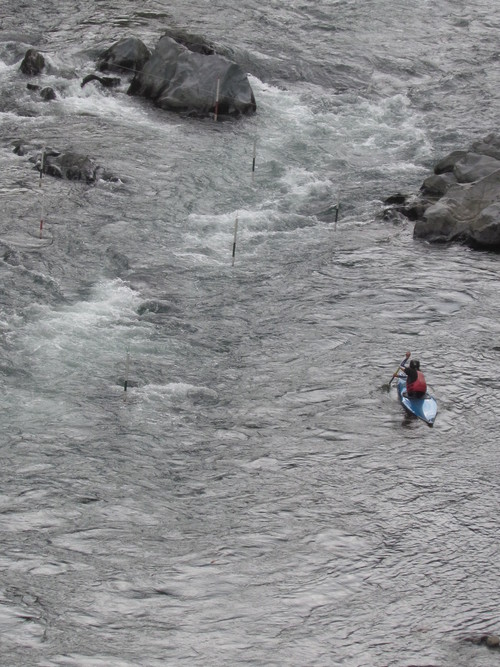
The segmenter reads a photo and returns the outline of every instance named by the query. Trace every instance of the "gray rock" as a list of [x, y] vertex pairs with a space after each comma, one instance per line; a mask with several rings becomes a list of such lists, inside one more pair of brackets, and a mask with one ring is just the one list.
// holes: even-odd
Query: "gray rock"
[[21, 63], [20, 68], [21, 72], [27, 75], [36, 75], [41, 73], [45, 66], [45, 60], [42, 54], [34, 49], [28, 49]]
[[234, 116], [254, 112], [256, 108], [255, 99], [247, 77], [237, 64], [217, 54], [207, 55], [195, 52], [180, 44], [170, 37], [164, 36], [160, 40], [150, 59], [134, 78], [128, 91], [129, 95], [138, 95], [151, 99], [159, 108], [199, 116], [207, 116], [215, 112], [217, 84], [219, 81], [219, 98], [217, 110], [221, 116]]
[[128, 72], [132, 75], [141, 70], [144, 65], [149, 59], [151, 54], [150, 51], [141, 40], [135, 37], [128, 37], [118, 41], [100, 55], [97, 66], [100, 71], [121, 71]]
[[500, 248], [500, 202], [496, 202], [482, 210], [476, 219], [470, 233], [472, 242], [481, 247]]
[[434, 168], [434, 174], [441, 174], [447, 172], [453, 171], [456, 162], [467, 154], [467, 151], [462, 150], [458, 150], [451, 153], [437, 163]]
[[56, 99], [56, 94], [53, 88], [51, 87], [45, 87], [41, 89], [40, 94], [41, 98], [45, 101], [51, 101], [55, 99]]
[[446, 172], [432, 175], [425, 180], [421, 188], [421, 193], [427, 196], [435, 197], [444, 195], [451, 185], [457, 184], [457, 180], [452, 170], [451, 172]]
[[481, 140], [474, 142], [471, 147], [471, 150], [475, 152], [480, 154], [489, 156], [494, 158], [500, 160], [500, 137], [493, 133], [488, 135], [488, 136]]
[[105, 87], [110, 88], [115, 87], [120, 85], [121, 79], [117, 77], [111, 77], [99, 76], [95, 74], [89, 74], [83, 78], [81, 85], [82, 88], [88, 83], [92, 81], [97, 81]]
[[79, 180], [88, 183], [95, 183], [98, 166], [93, 159], [88, 156], [70, 152], [56, 157], [51, 155], [46, 156], [43, 167], [44, 173], [69, 180]]
[[453, 152], [438, 162], [434, 169], [434, 174], [425, 179], [419, 194], [410, 206], [408, 202], [385, 210], [393, 216], [398, 213], [411, 220], [415, 220], [414, 237], [437, 243], [460, 242], [475, 248], [500, 251], [500, 136], [491, 133], [485, 139], [475, 142], [470, 150]]
[[163, 35], [170, 37], [190, 50], [194, 52], [206, 55], [212, 55], [216, 53], [214, 45], [208, 42], [206, 38], [200, 35], [191, 33], [181, 29], [167, 29]]
[[483, 155], [473, 152], [469, 152], [455, 163], [453, 173], [459, 183], [471, 183], [483, 178], [494, 171], [500, 168], [500, 161], [488, 155]]
[[426, 209], [421, 219], [417, 220], [414, 230], [414, 236], [434, 242], [440, 242], [461, 241], [473, 246], [496, 248], [500, 248], [500, 217], [495, 217], [496, 212], [500, 210], [500, 168], [473, 183], [452, 185], [443, 197]]
[[93, 184], [99, 179], [111, 181], [116, 180], [116, 178], [99, 165], [94, 159], [88, 156], [70, 151], [64, 153], [47, 147], [43, 152], [43, 161], [41, 152], [35, 157], [29, 159], [35, 163], [35, 168], [45, 174], [59, 178], [69, 180], [83, 181], [88, 184]]
[[482, 635], [466, 637], [464, 641], [479, 645], [484, 645], [489, 648], [496, 649], [500, 648], [500, 639], [499, 635], [489, 634]]

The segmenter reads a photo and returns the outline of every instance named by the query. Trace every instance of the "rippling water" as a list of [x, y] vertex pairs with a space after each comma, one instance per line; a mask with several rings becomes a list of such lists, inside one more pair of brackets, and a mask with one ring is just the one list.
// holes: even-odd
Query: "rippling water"
[[[414, 243], [411, 224], [382, 222], [381, 201], [391, 193], [416, 191], [438, 159], [497, 128], [499, 7], [489, 1], [427, 3], [339, 0], [259, 4], [154, 2], [15, 3], [6, 0], [0, 30], [1, 195], [0, 238], [0, 371], [2, 379], [0, 505], [0, 664], [7, 666], [303, 665], [484, 667], [497, 664], [499, 654], [463, 639], [500, 630], [495, 579], [498, 556], [497, 358], [499, 347], [498, 255], [455, 247]], [[235, 122], [193, 121], [160, 111], [124, 92], [79, 85], [103, 49], [126, 34], [135, 34], [151, 47], [171, 25], [201, 33], [245, 66], [259, 106], [256, 116]], [[15, 140], [90, 154], [120, 179], [89, 186], [39, 176], [27, 159], [11, 152]], [[408, 348], [419, 358], [440, 407], [434, 429], [405, 417], [387, 381]], [[40, 81], [56, 89], [57, 100], [45, 104], [27, 90], [18, 63], [31, 45], [44, 53], [50, 66]], [[238, 231], [234, 267], [231, 254], [236, 218]]]

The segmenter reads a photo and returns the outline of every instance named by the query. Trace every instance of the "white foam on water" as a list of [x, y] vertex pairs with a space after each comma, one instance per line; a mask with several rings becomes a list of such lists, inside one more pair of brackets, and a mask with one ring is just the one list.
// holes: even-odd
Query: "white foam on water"
[[194, 398], [204, 398], [210, 400], [217, 400], [217, 392], [208, 387], [194, 385], [189, 383], [175, 382], [163, 385], [155, 384], [148, 384], [138, 388], [135, 392], [139, 397], [143, 397], [146, 401], [154, 403], [158, 401], [163, 401], [168, 400], [172, 402], [181, 401]]
[[120, 279], [98, 282], [92, 289], [88, 299], [55, 309], [46, 305], [33, 305], [28, 311], [28, 320], [22, 329], [17, 341], [22, 355], [30, 362], [30, 369], [46, 378], [45, 382], [57, 382], [73, 374], [96, 376], [101, 375], [117, 357], [124, 358], [126, 347], [134, 337], [134, 326], [138, 326], [136, 310], [141, 301], [140, 296]]

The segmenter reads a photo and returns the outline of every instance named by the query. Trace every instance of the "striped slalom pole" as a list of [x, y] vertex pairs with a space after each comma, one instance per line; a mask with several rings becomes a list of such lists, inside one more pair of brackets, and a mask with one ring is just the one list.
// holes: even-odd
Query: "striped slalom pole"
[[237, 213], [236, 217], [234, 229], [234, 236], [232, 250], [232, 265], [233, 267], [235, 262], [236, 242], [237, 238], [238, 222], [238, 215]]
[[[40, 190], [41, 194], [41, 213], [39, 231], [39, 238], [42, 239], [43, 234], [44, 212], [44, 208], [43, 191], [44, 190]], [[42, 148], [41, 159], [40, 169], [39, 188], [42, 189], [42, 182], [44, 165], [45, 155], [45, 147]]]
[[220, 78], [218, 78], [217, 81], [216, 91], [215, 108], [214, 117], [214, 121], [217, 121], [218, 115], [219, 100], [220, 86]]
[[39, 183], [39, 187], [43, 186], [42, 185], [43, 171], [44, 166], [45, 150], [45, 145], [42, 149], [41, 156], [40, 174]]
[[254, 177], [256, 160], [256, 138], [254, 141], [253, 150], [252, 169], [252, 182], [254, 181]]
[[126, 401], [127, 393], [128, 382], [129, 372], [129, 365], [130, 359], [129, 352], [127, 349], [126, 360], [125, 374], [124, 387], [124, 401]]
[[43, 233], [44, 213], [44, 208], [43, 193], [42, 191], [41, 208], [41, 213], [39, 231], [39, 238], [42, 239]]

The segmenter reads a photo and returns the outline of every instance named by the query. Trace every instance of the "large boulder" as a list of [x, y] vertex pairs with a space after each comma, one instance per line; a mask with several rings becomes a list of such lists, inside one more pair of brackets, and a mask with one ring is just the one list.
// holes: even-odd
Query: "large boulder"
[[[129, 95], [138, 95], [151, 99], [159, 108], [204, 117], [216, 112], [222, 116], [235, 116], [256, 111], [255, 98], [246, 75], [237, 64], [219, 55], [195, 52], [168, 36], [163, 36], [149, 60], [135, 76], [128, 91]], [[217, 88], [219, 92], [217, 105]]]
[[491, 133], [485, 138], [474, 143], [468, 151], [455, 151], [441, 160], [434, 169], [434, 174], [425, 180], [418, 195], [407, 199], [401, 204], [393, 204], [389, 198], [384, 217], [388, 218], [401, 214], [412, 220], [416, 220], [414, 228], [414, 237], [433, 242], [457, 242], [464, 243], [474, 248], [500, 250], [500, 136]]
[[102, 53], [98, 60], [97, 66], [100, 71], [110, 70], [109, 71], [127, 72], [132, 75], [141, 70], [144, 65], [149, 59], [151, 54], [150, 51], [141, 40], [135, 37], [128, 37], [120, 40], [114, 44]]

